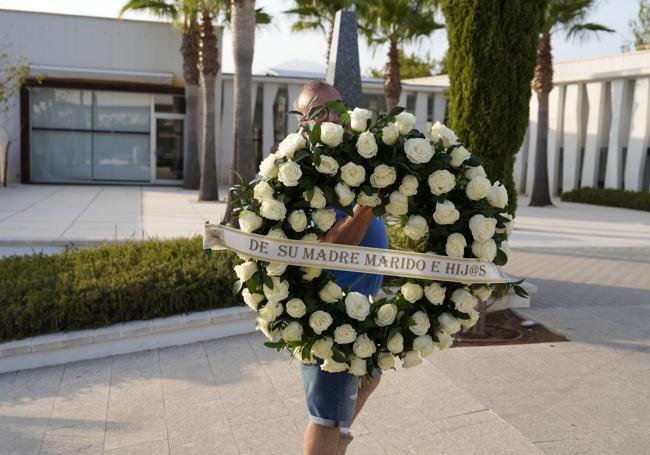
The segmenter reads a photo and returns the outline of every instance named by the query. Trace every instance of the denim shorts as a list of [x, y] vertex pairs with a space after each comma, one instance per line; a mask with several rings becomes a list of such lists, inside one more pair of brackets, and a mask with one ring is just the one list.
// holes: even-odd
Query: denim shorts
[[[303, 380], [306, 401], [310, 419], [314, 423], [324, 426], [333, 427], [349, 428], [352, 424], [359, 385], [359, 377], [352, 375], [347, 372], [332, 373], [321, 370], [322, 359], [317, 359], [317, 364], [313, 365], [301, 364], [301, 372]], [[380, 375], [379, 371], [374, 370], [372, 376], [375, 377]]]

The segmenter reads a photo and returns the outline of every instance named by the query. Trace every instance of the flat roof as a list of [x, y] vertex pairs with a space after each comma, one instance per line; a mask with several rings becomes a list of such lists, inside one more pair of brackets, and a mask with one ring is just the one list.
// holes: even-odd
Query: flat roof
[[44, 15], [80, 18], [97, 19], [111, 21], [119, 21], [158, 24], [162, 24], [168, 26], [173, 24], [169, 21], [150, 19], [124, 18], [123, 17], [99, 16], [79, 14], [53, 12], [30, 10], [22, 10], [16, 9], [0, 8], [0, 12], [23, 13], [27, 14]]

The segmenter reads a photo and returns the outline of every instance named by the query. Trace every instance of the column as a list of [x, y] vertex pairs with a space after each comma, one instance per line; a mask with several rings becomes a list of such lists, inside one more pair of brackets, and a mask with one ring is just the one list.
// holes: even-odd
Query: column
[[273, 83], [265, 82], [263, 86], [263, 147], [262, 152], [264, 158], [268, 155], [275, 141], [274, 134], [274, 114], [273, 109], [275, 100], [279, 86], [277, 83]]
[[629, 138], [630, 124], [630, 116], [632, 104], [631, 96], [633, 91], [633, 83], [624, 79], [619, 79], [611, 81], [611, 126], [609, 134], [606, 175], [605, 176], [605, 187], [617, 189], [622, 187], [623, 175], [623, 148], [627, 146], [627, 142]]
[[445, 119], [447, 104], [447, 99], [445, 95], [441, 92], [436, 92], [434, 95], [433, 109], [432, 118], [434, 124], [437, 120], [444, 124]]
[[529, 144], [529, 140], [530, 130], [531, 129], [527, 128], [525, 134], [521, 147], [516, 155], [513, 174], [514, 178], [515, 186], [517, 193], [524, 193], [525, 189], [526, 161], [528, 152]]
[[402, 107], [406, 108], [407, 104], [407, 94], [403, 89], [400, 94], [399, 100], [397, 105]]
[[603, 126], [605, 114], [604, 104], [606, 98], [605, 96], [606, 82], [593, 82], [586, 84], [586, 93], [589, 105], [589, 110], [586, 131], [585, 148], [582, 169], [581, 187], [597, 187], [600, 159], [600, 155], [602, 140], [604, 135]]
[[549, 129], [547, 139], [547, 147], [549, 190], [551, 195], [557, 195], [558, 191], [558, 184], [560, 177], [560, 149], [562, 144], [566, 85], [560, 85], [553, 88], [549, 95], [549, 117], [548, 121], [549, 125]]
[[643, 177], [648, 146], [650, 129], [648, 123], [648, 117], [650, 114], [650, 79], [646, 77], [636, 80], [634, 90], [634, 94], [630, 126], [630, 132], [624, 172], [624, 186], [626, 190], [635, 191], [642, 191]]
[[525, 183], [525, 190], [526, 194], [531, 195], [534, 178], [537, 139], [538, 127], [538, 103], [537, 96], [533, 95], [530, 100], [530, 108], [528, 134], [528, 146], [526, 160], [526, 164], [524, 168], [526, 174]]
[[577, 187], [580, 174], [582, 141], [583, 133], [582, 129], [583, 99], [583, 88], [581, 84], [572, 84], [567, 86], [565, 96], [564, 134], [563, 135], [563, 158], [562, 181], [562, 191], [567, 192]]
[[[288, 104], [289, 110], [293, 110], [293, 103], [298, 97], [302, 88], [302, 85], [288, 84]], [[298, 120], [296, 116], [289, 113], [287, 121], [287, 134], [295, 132], [298, 126]]]
[[218, 169], [218, 178], [220, 182], [228, 184], [232, 159], [233, 147], [233, 112], [234, 108], [233, 104], [234, 88], [232, 80], [224, 80], [223, 87], [223, 111], [221, 125], [221, 136], [219, 140], [221, 147], [221, 153], [219, 154], [217, 163]]
[[423, 133], [426, 128], [426, 124], [428, 120], [427, 112], [428, 96], [428, 92], [417, 92], [416, 95], [415, 111], [414, 114], [416, 117], [416, 121], [415, 128]]

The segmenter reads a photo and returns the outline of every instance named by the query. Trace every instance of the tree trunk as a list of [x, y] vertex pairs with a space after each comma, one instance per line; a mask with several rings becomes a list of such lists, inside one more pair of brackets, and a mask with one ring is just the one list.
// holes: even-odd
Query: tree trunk
[[384, 89], [387, 111], [389, 112], [398, 104], [401, 92], [401, 83], [399, 57], [399, 52], [396, 39], [392, 38], [390, 42], [388, 57], [388, 61], [384, 78]]
[[200, 65], [202, 74], [202, 102], [204, 111], [202, 129], [202, 149], [203, 155], [199, 193], [199, 201], [218, 201], [218, 182], [216, 164], [215, 112], [215, 83], [219, 68], [217, 43], [212, 22], [212, 18], [209, 11], [202, 11], [202, 45]]
[[[246, 183], [255, 178], [257, 161], [252, 138], [252, 108], [251, 104], [252, 66], [254, 51], [255, 29], [255, 0], [231, 0], [232, 39], [233, 57], [235, 69], [234, 74], [234, 105], [233, 152], [230, 177], [230, 185], [232, 186], [238, 183], [238, 173]], [[232, 204], [229, 195], [225, 218], [229, 220], [232, 209]]]
[[198, 93], [200, 80], [199, 61], [199, 43], [200, 37], [195, 15], [187, 20], [182, 39], [183, 71], [185, 83], [185, 97], [186, 105], [185, 130], [187, 137], [183, 163], [183, 188], [195, 190], [199, 188], [200, 175], [198, 125]]
[[538, 50], [538, 57], [533, 86], [538, 98], [538, 118], [534, 176], [532, 193], [529, 206], [547, 206], [552, 205], [549, 188], [548, 169], [548, 114], [549, 94], [552, 88], [553, 69], [552, 67], [551, 38], [550, 34], [545, 33], [542, 37], [539, 43]]

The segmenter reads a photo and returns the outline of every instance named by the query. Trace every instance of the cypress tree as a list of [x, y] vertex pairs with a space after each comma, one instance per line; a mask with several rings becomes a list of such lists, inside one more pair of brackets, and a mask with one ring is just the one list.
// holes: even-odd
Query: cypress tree
[[516, 191], [513, 175], [515, 157], [521, 145], [528, 124], [531, 83], [536, 62], [537, 45], [542, 25], [546, 0], [443, 0], [443, 10], [447, 23], [449, 44], [448, 59], [448, 68], [450, 84], [449, 124], [471, 152], [484, 158], [484, 167], [491, 181], [499, 180], [507, 189], [509, 197], [509, 211], [514, 214], [516, 207]]

